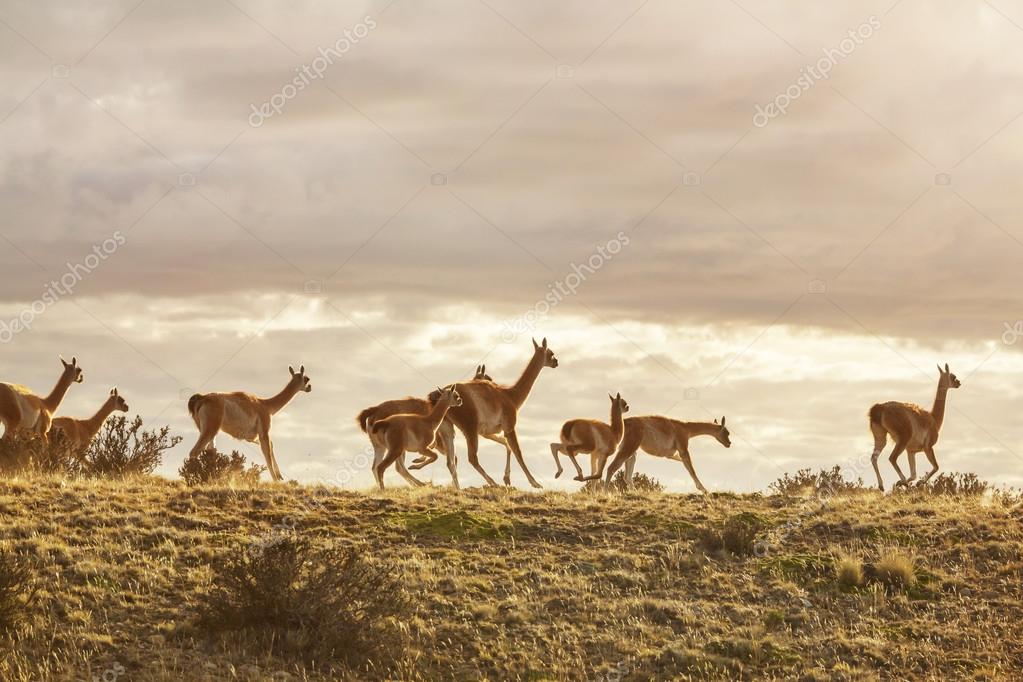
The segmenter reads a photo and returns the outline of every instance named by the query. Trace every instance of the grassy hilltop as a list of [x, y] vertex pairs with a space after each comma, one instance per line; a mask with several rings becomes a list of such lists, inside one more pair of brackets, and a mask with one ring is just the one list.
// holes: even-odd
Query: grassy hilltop
[[[126, 482], [40, 478], [0, 479], [0, 539], [32, 569], [39, 590], [31, 604], [13, 601], [25, 617], [0, 648], [0, 680], [246, 680], [397, 679], [418, 680], [877, 679], [1009, 679], [1023, 670], [1023, 513], [1014, 498], [907, 492], [887, 496], [863, 491], [819, 501], [800, 496], [528, 493], [512, 490], [424, 490], [366, 494], [284, 485], [188, 488], [181, 482], [147, 478]], [[379, 638], [372, 661], [355, 672], [335, 669], [304, 650], [334, 627], [334, 604], [316, 591], [346, 577], [329, 568], [297, 594], [302, 622], [274, 630], [210, 629], [203, 613], [231, 599], [215, 566], [272, 546], [282, 537], [308, 542], [311, 560], [295, 570], [313, 571], [321, 548], [355, 547], [369, 585], [395, 588], [384, 601], [390, 615], [367, 619], [362, 632]], [[5, 582], [0, 568], [0, 611]]]

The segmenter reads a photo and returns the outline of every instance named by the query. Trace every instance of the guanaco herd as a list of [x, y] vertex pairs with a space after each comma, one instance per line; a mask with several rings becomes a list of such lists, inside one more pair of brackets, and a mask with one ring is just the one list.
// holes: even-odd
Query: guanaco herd
[[[558, 362], [545, 337], [539, 345], [533, 339], [533, 354], [518, 380], [509, 386], [494, 382], [481, 364], [472, 380], [438, 388], [425, 398], [410, 397], [387, 401], [361, 411], [356, 420], [374, 448], [373, 474], [380, 489], [384, 490], [383, 472], [392, 465], [411, 486], [426, 485], [409, 472], [431, 465], [443, 454], [455, 488], [459, 487], [454, 442], [455, 427], [464, 435], [469, 462], [489, 486], [498, 485], [478, 462], [479, 437], [496, 442], [506, 447], [505, 485], [511, 485], [511, 459], [515, 459], [533, 488], [542, 487], [526, 466], [517, 435], [517, 417], [543, 368], [558, 368]], [[699, 492], [708, 493], [694, 470], [688, 441], [696, 436], [711, 436], [726, 448], [732, 446], [725, 418], [712, 422], [684, 422], [661, 416], [624, 417], [630, 407], [620, 393], [610, 397], [610, 420], [572, 419], [563, 424], [558, 441], [550, 444], [558, 478], [563, 472], [561, 455], [568, 456], [580, 482], [604, 480], [606, 486], [621, 467], [630, 486], [638, 451], [683, 463]], [[186, 405], [200, 435], [189, 454], [196, 455], [211, 447], [221, 430], [236, 439], [259, 443], [273, 481], [283, 480], [270, 436], [271, 419], [299, 393], [313, 390], [303, 365], [297, 372], [289, 366], [290, 379], [284, 389], [269, 399], [243, 392], [195, 394]], [[76, 357], [69, 363], [60, 358], [63, 368], [55, 388], [44, 398], [21, 385], [0, 383], [0, 417], [6, 441], [19, 431], [33, 433], [49, 444], [51, 433], [60, 432], [76, 453], [81, 457], [113, 411], [128, 412], [128, 405], [115, 386], [94, 416], [82, 419], [54, 416], [71, 385], [85, 380]], [[934, 449], [943, 421], [948, 390], [962, 386], [947, 364], [939, 369], [937, 394], [930, 412], [913, 403], [891, 402], [875, 404], [869, 411], [869, 426], [875, 440], [871, 461], [880, 491], [885, 489], [877, 461], [890, 435], [895, 445], [889, 459], [900, 479], [894, 487], [907, 486], [917, 480], [916, 455], [923, 451], [932, 467], [919, 483], [924, 486], [938, 470]], [[907, 479], [897, 461], [902, 452], [908, 453], [910, 475]], [[576, 457], [590, 455], [590, 472], [585, 474]], [[408, 468], [404, 462], [407, 452], [419, 455]]]

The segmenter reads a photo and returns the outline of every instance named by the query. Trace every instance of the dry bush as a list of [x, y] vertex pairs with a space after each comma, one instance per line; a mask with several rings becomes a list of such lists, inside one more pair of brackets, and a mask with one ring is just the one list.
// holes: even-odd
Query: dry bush
[[279, 644], [287, 654], [312, 663], [339, 662], [353, 669], [386, 657], [380, 655], [385, 642], [393, 641], [395, 620], [410, 613], [411, 605], [402, 581], [392, 576], [390, 570], [365, 563], [355, 548], [314, 548], [309, 541], [292, 533], [280, 533], [252, 545], [245, 551], [234, 552], [213, 566], [212, 590], [201, 597], [200, 625], [210, 631], [244, 630], [263, 634]]
[[215, 448], [209, 448], [201, 452], [187, 457], [178, 473], [188, 486], [224, 484], [233, 482], [248, 485], [257, 485], [262, 472], [266, 470], [264, 466], [252, 464], [247, 467], [245, 457], [235, 450], [229, 455], [218, 452]]
[[787, 496], [797, 496], [810, 494], [828, 496], [859, 491], [863, 489], [863, 480], [858, 477], [853, 481], [846, 480], [842, 474], [841, 467], [837, 465], [830, 469], [823, 469], [814, 474], [810, 468], [798, 470], [794, 475], [787, 473], [768, 486], [769, 491], [776, 495]]
[[151, 474], [160, 464], [164, 452], [178, 444], [182, 438], [170, 436], [168, 425], [156, 431], [144, 431], [141, 416], [129, 422], [124, 416], [117, 416], [107, 420], [98, 435], [84, 452], [76, 452], [61, 432], [51, 431], [48, 446], [37, 435], [24, 432], [13, 434], [11, 438], [0, 440], [0, 471], [8, 475], [18, 473], [46, 473], [76, 476], [97, 476], [117, 478]]
[[14, 633], [27, 616], [38, 589], [33, 568], [28, 559], [5, 546], [0, 546], [0, 635], [9, 635]]
[[611, 489], [620, 492], [624, 492], [628, 491], [650, 493], [662, 493], [665, 489], [663, 484], [655, 478], [642, 473], [634, 473], [630, 487], [627, 483], [624, 472], [618, 472], [613, 478], [611, 482]]
[[916, 556], [899, 547], [893, 546], [884, 548], [880, 551], [878, 560], [873, 566], [872, 572], [877, 581], [890, 588], [901, 589], [909, 589], [917, 583], [917, 561]]
[[62, 434], [51, 435], [49, 446], [36, 433], [21, 431], [0, 440], [0, 472], [9, 475], [21, 473], [63, 473], [76, 474], [81, 471], [81, 459], [75, 456], [69, 444]]
[[928, 487], [931, 492], [948, 495], [959, 496], [977, 496], [982, 495], [992, 487], [986, 482], [973, 473], [947, 473], [943, 472], [930, 482]]
[[165, 426], [156, 431], [144, 431], [142, 418], [138, 416], [132, 421], [123, 416], [116, 416], [107, 420], [100, 432], [85, 452], [82, 465], [83, 473], [87, 475], [121, 478], [151, 474], [162, 462], [163, 453], [181, 442], [181, 437], [169, 435], [170, 428]]
[[744, 512], [730, 516], [722, 525], [702, 529], [697, 540], [705, 551], [715, 552], [724, 549], [735, 555], [742, 556], [753, 556], [756, 552], [757, 539], [768, 529], [768, 523], [757, 514], [750, 512]]
[[[621, 493], [630, 492], [653, 493], [664, 493], [664, 485], [655, 478], [642, 473], [634, 473], [631, 486], [627, 482], [624, 471], [619, 471], [612, 479], [610, 485], [607, 490]], [[582, 490], [593, 492], [605, 490], [602, 480], [595, 480], [586, 483]]]

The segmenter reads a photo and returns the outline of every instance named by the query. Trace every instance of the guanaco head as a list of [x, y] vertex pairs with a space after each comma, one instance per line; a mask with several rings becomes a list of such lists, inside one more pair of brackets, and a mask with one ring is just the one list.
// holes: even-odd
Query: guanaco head
[[532, 340], [534, 348], [534, 354], [538, 355], [542, 354], [544, 363], [544, 367], [554, 368], [558, 368], [558, 361], [553, 352], [553, 351], [548, 348], [547, 338], [543, 338], [542, 343], [538, 345], [534, 339]]
[[474, 378], [473, 380], [476, 381], [484, 380], [489, 381], [493, 381], [491, 377], [486, 373], [486, 368], [485, 364], [477, 366]]
[[714, 433], [715, 438], [726, 448], [730, 448], [731, 444], [729, 431], [726, 426], [726, 418], [723, 416], [720, 421], [716, 420], [713, 422], [721, 427]]
[[938, 368], [940, 375], [940, 385], [946, 388], [950, 388], [955, 389], [961, 387], [961, 383], [955, 375], [950, 372], [949, 366], [946, 362], [944, 369], [938, 364]]
[[114, 407], [115, 411], [125, 412], [129, 412], [129, 407], [125, 400], [120, 395], [117, 388], [115, 386], [111, 391], [109, 400], [111, 401]]
[[61, 356], [60, 360], [64, 368], [63, 374], [63, 378], [69, 379], [73, 383], [82, 383], [84, 379], [83, 371], [77, 364], [77, 359], [73, 356], [71, 363], [67, 363]]
[[293, 368], [294, 367], [289, 366], [289, 371], [292, 376], [291, 383], [301, 391], [306, 392], [311, 392], [312, 388], [310, 379], [305, 373], [305, 368], [303, 364], [297, 373]]
[[431, 399], [435, 394], [437, 397], [437, 402], [449, 408], [452, 407], [457, 407], [462, 405], [462, 400], [460, 396], [453, 386], [443, 389], [438, 387], [436, 391], [431, 394]]
[[622, 414], [629, 412], [629, 406], [627, 402], [621, 396], [620, 391], [617, 395], [613, 396], [609, 394], [609, 397], [611, 401], [613, 406], [617, 405], [619, 407]]

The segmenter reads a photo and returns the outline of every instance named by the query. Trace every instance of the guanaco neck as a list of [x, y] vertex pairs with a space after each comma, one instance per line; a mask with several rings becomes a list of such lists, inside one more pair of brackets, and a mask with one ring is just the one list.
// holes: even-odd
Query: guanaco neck
[[94, 435], [97, 433], [102, 425], [115, 409], [116, 404], [114, 399], [108, 399], [94, 416], [82, 422], [89, 434]]
[[624, 420], [620, 404], [616, 401], [612, 403], [610, 425], [613, 435], [617, 441], [621, 441], [624, 434]]
[[544, 364], [544, 352], [541, 350], [536, 351], [520, 377], [513, 386], [506, 389], [514, 405], [519, 408], [524, 404]]
[[949, 387], [940, 379], [938, 386], [933, 407], [931, 413], [938, 430], [941, 428], [945, 414], [947, 395]]
[[274, 396], [260, 400], [271, 414], [277, 413], [287, 405], [301, 389], [301, 383], [297, 381], [290, 381], [287, 385], [281, 392]]
[[432, 407], [426, 418], [428, 423], [435, 432], [444, 419], [451, 406], [451, 404], [439, 399]]
[[68, 391], [73, 380], [73, 374], [69, 372], [63, 372], [56, 385], [50, 394], [42, 400], [42, 404], [50, 414], [54, 413], [57, 409]]
[[690, 436], [714, 436], [722, 428], [719, 424], [704, 422], [682, 422], [683, 426]]

